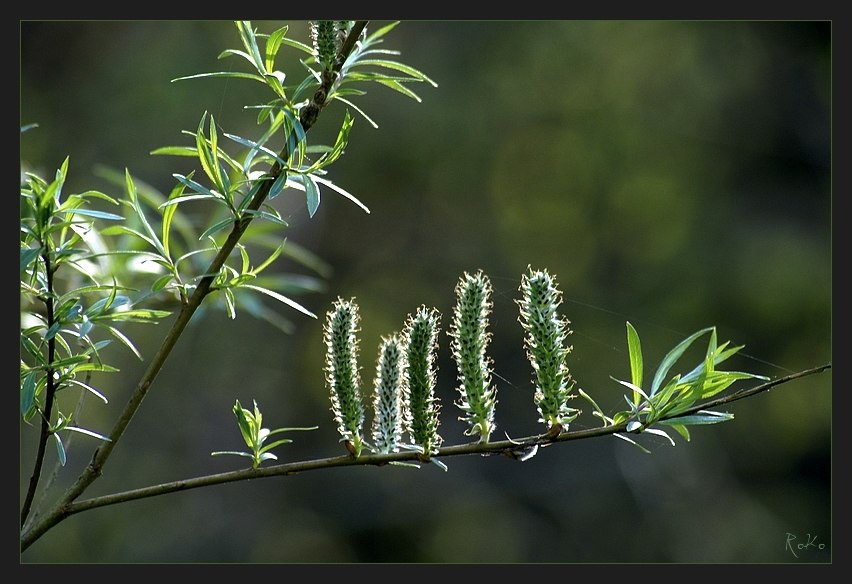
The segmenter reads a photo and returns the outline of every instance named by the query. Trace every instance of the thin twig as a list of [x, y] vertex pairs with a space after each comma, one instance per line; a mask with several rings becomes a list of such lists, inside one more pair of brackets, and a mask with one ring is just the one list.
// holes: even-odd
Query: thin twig
[[[315, 470], [353, 466], [383, 466], [393, 462], [422, 462], [422, 454], [414, 450], [385, 454], [365, 454], [356, 458], [349, 455], [282, 464], [256, 469], [247, 469], [171, 482], [70, 503], [62, 509], [64, 518], [87, 510], [125, 502], [204, 487], [241, 481], [280, 476], [287, 476]], [[610, 435], [626, 431], [626, 422], [622, 424], [565, 432], [553, 437], [543, 434], [517, 439], [483, 443], [479, 442], [447, 446], [439, 449], [433, 458], [445, 458], [453, 456], [503, 454], [512, 456], [529, 448], [555, 443]], [[666, 419], [689, 415], [756, 395], [772, 388], [831, 368], [831, 363], [792, 374], [694, 406], [677, 415], [660, 418]], [[24, 550], [42, 534], [34, 529], [22, 541]], [[51, 526], [44, 526], [44, 532]]]

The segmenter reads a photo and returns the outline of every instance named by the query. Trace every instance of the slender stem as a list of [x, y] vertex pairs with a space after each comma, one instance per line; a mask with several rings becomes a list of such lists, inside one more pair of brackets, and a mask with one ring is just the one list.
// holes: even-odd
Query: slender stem
[[[56, 383], [54, 377], [54, 372], [49, 366], [46, 371], [46, 388], [45, 403], [37, 452], [33, 472], [31, 476], [21, 513], [21, 526], [23, 527], [29, 514], [37, 489], [45, 457], [47, 441], [50, 437], [50, 422], [56, 390]], [[46, 283], [48, 295], [45, 301], [46, 313], [46, 321], [48, 329], [54, 324], [54, 305], [55, 299], [53, 295], [53, 267], [50, 260], [50, 252], [44, 252], [43, 259], [45, 265]], [[48, 342], [47, 363], [54, 363], [56, 342], [53, 336]]]
[[[268, 173], [271, 179], [264, 181], [241, 217], [235, 221], [232, 230], [207, 269], [192, 295], [182, 307], [156, 354], [142, 376], [104, 444], [95, 451], [92, 461], [81, 473], [75, 482], [40, 520], [22, 535], [22, 551], [50, 528], [68, 516], [71, 505], [100, 475], [104, 466], [142, 402], [147, 393], [192, 317], [210, 291], [215, 277], [250, 224], [255, 214], [250, 211], [257, 211], [267, 197], [271, 186], [279, 175], [286, 171], [277, 160]], [[342, 64], [356, 45], [357, 38], [366, 25], [367, 21], [359, 21], [352, 29], [343, 46], [338, 62]], [[289, 159], [289, 147], [285, 146], [279, 157], [283, 160]], [[307, 132], [315, 121], [315, 117], [307, 124], [303, 124], [303, 129]], [[22, 526], [25, 516], [22, 512]]]
[[[25, 549], [54, 524], [76, 513], [104, 506], [203, 487], [253, 479], [293, 475], [307, 471], [352, 466], [382, 466], [394, 462], [410, 461], [415, 462], [421, 461], [421, 454], [413, 450], [385, 454], [366, 454], [358, 457], [344, 456], [281, 464], [257, 469], [247, 469], [171, 482], [70, 503], [62, 507], [62, 516], [49, 523], [44, 522], [26, 534], [22, 539], [22, 549]], [[626, 431], [626, 422], [618, 425], [564, 432], [556, 436], [541, 434], [518, 439], [489, 442], [478, 442], [440, 447], [431, 458], [443, 458], [453, 456], [503, 454], [513, 457], [531, 447], [615, 434]], [[669, 416], [662, 419], [691, 415], [699, 411], [726, 404], [759, 394], [772, 388], [831, 368], [831, 363], [795, 373], [697, 405], [675, 416]]]

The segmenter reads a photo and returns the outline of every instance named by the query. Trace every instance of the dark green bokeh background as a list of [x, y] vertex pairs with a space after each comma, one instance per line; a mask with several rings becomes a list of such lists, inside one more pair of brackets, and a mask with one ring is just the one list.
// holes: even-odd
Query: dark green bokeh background
[[[322, 316], [336, 297], [356, 297], [362, 312], [361, 355], [364, 382], [371, 385], [379, 337], [397, 329], [420, 303], [440, 309], [445, 332], [454, 302], [453, 289], [462, 272], [484, 268], [495, 286], [491, 352], [498, 376], [497, 439], [540, 432], [514, 299], [528, 264], [556, 274], [574, 332], [570, 366], [578, 384], [610, 412], [623, 405], [621, 387], [609, 377], [629, 378], [624, 321], [631, 320], [642, 338], [647, 367], [653, 367], [683, 337], [705, 326], [717, 325], [720, 339], [747, 346], [724, 367], [776, 377], [831, 362], [831, 26], [829, 22], [649, 21], [405, 21], [389, 34], [384, 47], [402, 50], [400, 60], [429, 74], [440, 86], [413, 85], [423, 103], [373, 85], [357, 103], [380, 125], [375, 130], [358, 114], [346, 154], [328, 176], [370, 206], [371, 215], [326, 189], [318, 214], [309, 220], [301, 193], [289, 191], [275, 202], [292, 223], [285, 235], [322, 257], [333, 269], [323, 292], [297, 298], [321, 318], [314, 320], [277, 305], [297, 326], [290, 336], [244, 313], [234, 321], [208, 311], [187, 330], [88, 497], [235, 469], [245, 460], [208, 453], [243, 447], [231, 410], [234, 400], [259, 402], [267, 427], [320, 425], [276, 450], [282, 462], [342, 455], [323, 380]], [[334, 469], [202, 489], [87, 511], [62, 522], [21, 556], [22, 563], [319, 562], [828, 562], [832, 551], [831, 370], [731, 405], [734, 422], [695, 429], [691, 443], [645, 440], [651, 456], [612, 436], [549, 447], [524, 464], [502, 457], [445, 459], [448, 467]], [[230, 21], [25, 22], [21, 24], [21, 123], [41, 126], [21, 136], [21, 160], [47, 178], [70, 155], [69, 193], [95, 188], [120, 197], [122, 192], [95, 174], [96, 164], [131, 173], [166, 194], [174, 184], [172, 173], [192, 170], [187, 159], [148, 156], [156, 147], [187, 142], [181, 130], [194, 130], [207, 110], [227, 132], [258, 136], [253, 114], [240, 108], [269, 99], [258, 84], [233, 80], [169, 81], [193, 73], [244, 67], [238, 59], [216, 60], [222, 50], [241, 46]], [[113, 358], [122, 373], [95, 380], [111, 403], [87, 402], [81, 425], [107, 433], [146, 366], [118, 349]], [[448, 336], [441, 332], [437, 394], [443, 405], [440, 432], [446, 444], [463, 443]], [[92, 439], [76, 436], [58, 484], [65, 487], [91, 457]], [[345, 109], [337, 102], [324, 111], [309, 138], [315, 142], [332, 139]], [[153, 355], [169, 324], [131, 330], [146, 359]], [[22, 425], [20, 485], [29, 480], [36, 431]], [[823, 549], [785, 550], [788, 536], [817, 538]], [[571, 429], [600, 425], [586, 401], [575, 402], [584, 412]], [[307, 42], [307, 24], [291, 21], [290, 36]], [[279, 270], [308, 272], [293, 261], [281, 261]], [[283, 22], [257, 22], [268, 33]], [[292, 60], [282, 68], [301, 77]]]

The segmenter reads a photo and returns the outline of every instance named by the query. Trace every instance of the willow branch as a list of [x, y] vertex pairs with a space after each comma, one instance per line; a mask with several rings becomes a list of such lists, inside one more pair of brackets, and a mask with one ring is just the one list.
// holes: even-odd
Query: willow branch
[[[53, 370], [48, 367], [46, 378], [46, 393], [44, 410], [42, 414], [41, 428], [37, 452], [33, 470], [21, 512], [21, 526], [23, 527], [28, 516], [34, 499], [43, 467], [47, 444], [51, 434], [50, 429], [50, 423], [56, 391], [56, 383]], [[50, 261], [50, 254], [46, 252], [42, 256], [45, 264], [46, 282], [47, 289], [52, 294], [45, 300], [46, 312], [46, 319], [48, 330], [54, 323], [54, 317], [53, 276], [55, 270]], [[48, 343], [47, 363], [54, 363], [56, 343], [55, 337], [51, 337]]]
[[[240, 218], [236, 219], [229, 235], [204, 273], [192, 295], [183, 305], [159, 349], [141, 378], [108, 436], [109, 440], [96, 450], [92, 460], [73, 484], [53, 507], [28, 530], [22, 534], [22, 551], [49, 528], [68, 516], [68, 508], [100, 475], [104, 466], [148, 392], [189, 322], [208, 294], [216, 276], [250, 224], [255, 214], [266, 199], [272, 185], [282, 172], [287, 171], [277, 159], [267, 175], [269, 179], [264, 181]], [[343, 45], [338, 62], [342, 65], [356, 45], [357, 38], [366, 25], [367, 21], [359, 21], [353, 27]], [[335, 78], [324, 80], [320, 90], [329, 91]], [[281, 160], [289, 160], [289, 147], [285, 146], [279, 156]], [[302, 124], [306, 133], [317, 119], [315, 114], [312, 119]], [[335, 73], [339, 72], [340, 66], [336, 66]]]
[[[384, 466], [394, 462], [424, 462], [422, 454], [414, 451], [403, 451], [389, 454], [367, 454], [356, 457], [349, 455], [282, 464], [256, 469], [247, 469], [171, 482], [70, 503], [61, 508], [61, 515], [54, 517], [52, 523], [44, 522], [22, 537], [22, 550], [26, 548], [53, 525], [70, 516], [87, 510], [125, 502], [204, 487], [241, 481], [280, 476], [288, 476], [314, 470], [354, 466]], [[531, 449], [555, 443], [603, 436], [626, 432], [626, 423], [565, 432], [553, 436], [543, 434], [512, 440], [495, 441], [486, 443], [478, 442], [440, 447], [433, 458], [444, 458], [454, 456], [503, 454], [513, 458], [519, 458], [520, 454]], [[724, 405], [762, 393], [774, 387], [830, 369], [831, 363], [792, 374], [694, 406], [674, 416], [664, 416], [660, 420], [690, 415], [706, 409]]]

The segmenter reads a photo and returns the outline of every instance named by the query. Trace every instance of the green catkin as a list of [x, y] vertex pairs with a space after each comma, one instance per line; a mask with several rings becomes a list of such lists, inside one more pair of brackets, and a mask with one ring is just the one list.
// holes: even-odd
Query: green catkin
[[358, 348], [359, 314], [358, 305], [354, 303], [354, 298], [348, 301], [338, 298], [327, 315], [324, 336], [326, 347], [326, 357], [325, 378], [330, 394], [334, 418], [338, 425], [338, 430], [349, 451], [357, 457], [363, 448], [362, 430], [365, 416], [360, 387], [360, 373], [357, 363]]
[[377, 364], [374, 391], [374, 417], [372, 431], [372, 439], [374, 448], [377, 453], [398, 452], [404, 428], [403, 417], [405, 412], [403, 385], [404, 351], [403, 342], [397, 333], [381, 339]]
[[524, 341], [528, 358], [533, 366], [535, 390], [534, 400], [540, 414], [540, 421], [548, 425], [548, 433], [560, 433], [580, 412], [568, 406], [568, 401], [574, 397], [571, 393], [574, 383], [565, 360], [573, 347], [564, 344], [571, 331], [568, 320], [559, 316], [558, 309], [562, 301], [555, 279], [545, 270], [533, 270], [528, 267], [528, 272], [522, 276], [520, 289], [522, 297], [519, 301], [520, 313], [519, 321], [527, 334]]
[[492, 289], [490, 281], [481, 270], [472, 275], [465, 272], [458, 282], [455, 291], [457, 299], [450, 331], [452, 354], [458, 369], [459, 392], [462, 396], [455, 404], [465, 413], [459, 420], [466, 421], [470, 426], [465, 435], [479, 434], [481, 442], [488, 442], [490, 435], [495, 430], [494, 415], [496, 403], [496, 388], [491, 385], [491, 359], [485, 355], [491, 334], [487, 332], [488, 320], [492, 305], [491, 299]]
[[317, 59], [324, 70], [329, 71], [331, 70], [337, 57], [338, 50], [343, 41], [338, 41], [339, 35], [339, 21], [331, 21], [321, 20], [321, 21], [310, 21], [310, 36]]
[[413, 444], [423, 447], [423, 458], [427, 459], [438, 450], [443, 440], [437, 433], [440, 407], [439, 400], [434, 394], [436, 379], [434, 365], [440, 316], [437, 310], [421, 306], [414, 314], [408, 316], [404, 331], [404, 340], [406, 351], [405, 379], [407, 400], [409, 406], [405, 421]]

